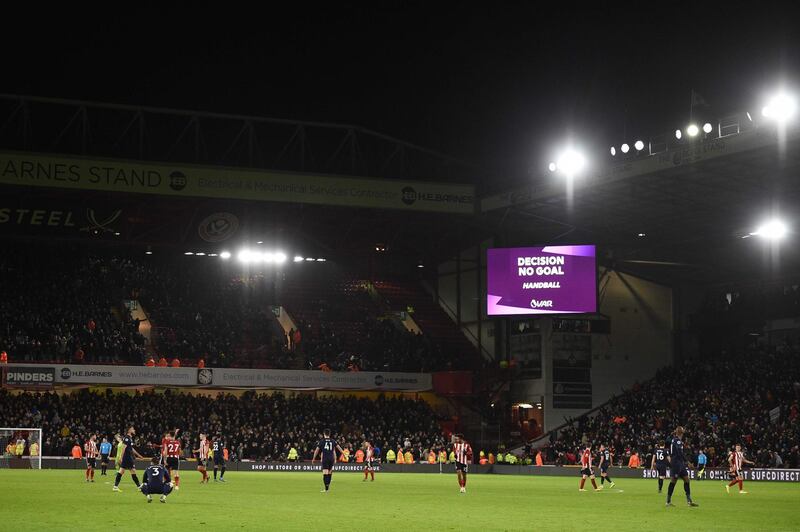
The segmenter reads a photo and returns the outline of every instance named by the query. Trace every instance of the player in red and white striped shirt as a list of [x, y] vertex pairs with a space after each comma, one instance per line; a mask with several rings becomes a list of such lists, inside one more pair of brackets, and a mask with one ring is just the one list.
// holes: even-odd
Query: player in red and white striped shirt
[[455, 466], [461, 493], [465, 493], [467, 480], [468, 464], [471, 463], [473, 455], [471, 446], [460, 433], [453, 436], [453, 451], [455, 458]]
[[161, 450], [162, 462], [166, 467], [174, 483], [174, 489], [179, 490], [179, 484], [180, 456], [181, 444], [177, 437], [179, 430], [177, 427], [174, 431], [166, 433], [161, 443]]
[[579, 491], [586, 491], [584, 487], [587, 477], [591, 480], [592, 485], [595, 491], [598, 491], [603, 488], [598, 488], [592, 468], [592, 461], [591, 444], [588, 444], [581, 454], [581, 478]]
[[206, 437], [206, 435], [201, 433], [199, 437], [200, 439], [199, 448], [192, 451], [198, 454], [198, 464], [197, 469], [202, 475], [201, 483], [208, 483], [209, 479], [206, 466], [210, 449], [210, 445]]
[[728, 458], [730, 469], [729, 474], [731, 478], [731, 482], [726, 487], [726, 491], [730, 494], [730, 487], [738, 484], [740, 494], [747, 494], [748, 492], [743, 490], [743, 480], [744, 478], [742, 470], [744, 464], [754, 465], [754, 462], [747, 460], [744, 455], [741, 449], [741, 445], [737, 444], [734, 451], [730, 452]]
[[86, 482], [94, 482], [94, 470], [96, 466], [96, 459], [99, 455], [98, 448], [96, 442], [97, 435], [92, 434], [84, 446], [84, 450], [87, 467], [85, 473], [85, 478]]
[[375, 481], [373, 459], [374, 461], [374, 449], [370, 441], [365, 441], [364, 444], [365, 455], [364, 468], [364, 477], [363, 481], [367, 480], [368, 476], [371, 476], [371, 481]]

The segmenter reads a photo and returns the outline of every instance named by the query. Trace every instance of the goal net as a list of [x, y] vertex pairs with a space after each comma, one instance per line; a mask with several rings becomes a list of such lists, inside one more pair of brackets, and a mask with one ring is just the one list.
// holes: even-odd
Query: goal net
[[41, 469], [42, 441], [42, 428], [11, 428], [0, 428], [0, 468], [27, 469]]

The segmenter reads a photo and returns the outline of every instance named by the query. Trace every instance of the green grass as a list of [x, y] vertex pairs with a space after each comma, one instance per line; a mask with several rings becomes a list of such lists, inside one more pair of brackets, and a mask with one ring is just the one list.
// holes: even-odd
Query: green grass
[[577, 492], [578, 478], [470, 475], [467, 495], [459, 494], [455, 474], [378, 474], [375, 482], [362, 483], [360, 474], [335, 473], [330, 494], [322, 494], [320, 473], [228, 472], [226, 484], [199, 485], [199, 472], [184, 471], [181, 490], [169, 496], [167, 504], [147, 503], [127, 475], [122, 480], [123, 493], [111, 492], [112, 473], [107, 477], [96, 476], [95, 484], [84, 483], [82, 471], [47, 470], [27, 471], [0, 469], [0, 530], [138, 530], [350, 530], [414, 532], [420, 530], [583, 530], [591, 528], [610, 531], [683, 529], [694, 530], [800, 530], [800, 484], [746, 482], [749, 495], [727, 494], [721, 481], [692, 482], [693, 496], [700, 508], [687, 508], [680, 483], [675, 498], [676, 507], [665, 508], [664, 496], [657, 494], [656, 480], [620, 479], [615, 488], [598, 492]]

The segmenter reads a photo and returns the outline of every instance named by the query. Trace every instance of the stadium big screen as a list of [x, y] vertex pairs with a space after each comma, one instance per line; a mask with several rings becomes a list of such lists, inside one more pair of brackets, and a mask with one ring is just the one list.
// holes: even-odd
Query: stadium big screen
[[594, 245], [556, 246], [488, 249], [487, 255], [487, 311], [489, 316], [543, 314], [593, 313], [597, 311], [597, 286], [596, 249]]

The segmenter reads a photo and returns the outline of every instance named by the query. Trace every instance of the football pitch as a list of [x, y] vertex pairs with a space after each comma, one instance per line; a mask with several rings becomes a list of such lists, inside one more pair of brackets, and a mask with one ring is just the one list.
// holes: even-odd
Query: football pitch
[[666, 508], [664, 495], [658, 495], [656, 480], [620, 479], [615, 488], [596, 491], [578, 492], [578, 478], [489, 475], [470, 475], [466, 494], [460, 494], [455, 474], [377, 474], [375, 482], [363, 482], [361, 474], [335, 472], [330, 493], [320, 493], [322, 482], [320, 473], [228, 472], [225, 483], [199, 484], [199, 472], [183, 471], [180, 490], [169, 496], [166, 504], [148, 503], [127, 475], [121, 480], [122, 493], [112, 493], [113, 473], [103, 478], [97, 472], [94, 484], [84, 482], [81, 470], [0, 470], [0, 491], [1, 495], [0, 530], [141, 530], [161, 528], [187, 530], [401, 530], [405, 532], [421, 530], [581, 530], [595, 528], [612, 531], [681, 529], [696, 530], [800, 530], [800, 484], [746, 482], [747, 495], [727, 494], [721, 481], [692, 482], [692, 494], [699, 507], [688, 508], [680, 482], [676, 488], [674, 507]]

